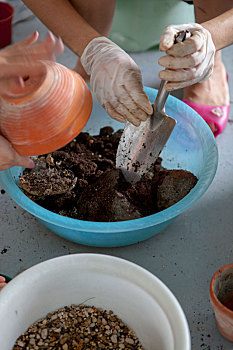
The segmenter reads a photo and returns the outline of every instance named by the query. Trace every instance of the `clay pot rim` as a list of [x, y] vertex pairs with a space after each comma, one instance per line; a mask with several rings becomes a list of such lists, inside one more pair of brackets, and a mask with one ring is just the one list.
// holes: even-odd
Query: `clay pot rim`
[[226, 265], [225, 265], [218, 269], [214, 274], [211, 279], [210, 286], [210, 296], [211, 300], [215, 307], [218, 307], [221, 311], [230, 315], [231, 317], [233, 314], [233, 310], [231, 310], [223, 305], [219, 300], [216, 295], [214, 291], [214, 283], [219, 275], [222, 271], [226, 270], [231, 267], [233, 268], [233, 263], [231, 263]]
[[15, 12], [15, 10], [13, 6], [8, 3], [7, 3], [0, 1], [0, 8], [3, 4], [3, 7], [6, 7], [11, 10], [11, 14], [7, 17], [3, 19], [0, 19], [0, 24], [4, 23], [5, 22], [9, 21], [9, 19], [13, 17]]

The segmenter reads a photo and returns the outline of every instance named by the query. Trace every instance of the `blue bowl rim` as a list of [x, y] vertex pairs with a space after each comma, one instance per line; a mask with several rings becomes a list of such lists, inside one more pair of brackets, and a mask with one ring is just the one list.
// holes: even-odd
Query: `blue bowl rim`
[[[0, 172], [0, 182], [2, 186], [13, 200], [20, 206], [40, 220], [45, 221], [53, 225], [73, 230], [97, 233], [105, 233], [107, 234], [125, 231], [133, 231], [161, 224], [173, 219], [193, 205], [207, 190], [214, 178], [217, 169], [218, 161], [218, 151], [215, 139], [212, 132], [204, 120], [190, 107], [187, 104], [185, 108], [190, 109], [190, 116], [205, 132], [206, 141], [211, 152], [208, 156], [205, 168], [207, 170], [204, 175], [200, 177], [194, 188], [181, 200], [174, 205], [158, 213], [147, 216], [142, 218], [125, 221], [109, 222], [101, 222], [87, 221], [66, 217], [52, 212], [38, 205], [31, 200], [22, 192], [13, 179], [10, 169]], [[175, 97], [170, 95], [168, 101], [174, 99], [178, 105], [182, 106], [183, 102]], [[156, 89], [145, 87], [144, 88], [147, 93], [153, 93]]]

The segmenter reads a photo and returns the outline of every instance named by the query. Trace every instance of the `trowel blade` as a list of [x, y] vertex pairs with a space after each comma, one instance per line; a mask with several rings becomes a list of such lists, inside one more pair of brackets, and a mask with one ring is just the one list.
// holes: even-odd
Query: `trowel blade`
[[126, 180], [131, 183], [135, 183], [140, 180], [143, 174], [147, 173], [151, 168], [160, 154], [168, 140], [176, 124], [176, 120], [166, 115], [166, 114], [162, 112], [156, 116], [156, 127], [152, 117], [149, 118], [138, 127], [136, 127], [130, 123], [126, 123], [124, 130], [119, 143], [116, 158], [116, 167], [121, 169]]

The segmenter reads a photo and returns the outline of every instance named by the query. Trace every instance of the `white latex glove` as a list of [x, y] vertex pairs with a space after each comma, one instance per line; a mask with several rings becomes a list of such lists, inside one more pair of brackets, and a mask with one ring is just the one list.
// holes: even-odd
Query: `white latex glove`
[[[170, 91], [192, 85], [196, 83], [205, 81], [209, 78], [213, 71], [215, 51], [215, 47], [211, 35], [208, 30], [207, 30], [200, 25], [195, 23], [179, 25], [174, 25], [166, 27], [161, 36], [160, 41], [160, 50], [165, 51], [167, 55], [160, 58], [158, 63], [167, 69], [159, 72], [159, 77], [164, 80], [168, 81], [165, 89]], [[174, 44], [175, 38], [178, 32], [187, 30], [191, 33], [191, 37], [187, 39], [183, 42]]]
[[131, 57], [124, 51], [110, 40], [104, 37], [97, 37], [90, 42], [85, 49], [81, 57], [81, 62], [85, 70], [90, 77], [90, 81], [91, 87], [95, 96], [111, 117], [121, 122], [129, 121], [136, 126], [139, 126], [141, 121], [145, 121], [148, 115], [153, 114], [153, 109], [146, 94], [143, 90], [142, 78], [141, 73], [138, 67]]

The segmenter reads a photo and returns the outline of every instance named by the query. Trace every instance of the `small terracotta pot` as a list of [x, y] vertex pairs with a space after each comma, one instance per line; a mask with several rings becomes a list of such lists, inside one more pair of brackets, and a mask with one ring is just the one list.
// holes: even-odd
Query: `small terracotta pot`
[[87, 122], [91, 113], [92, 107], [92, 98], [90, 90], [80, 75], [58, 63], [48, 61], [44, 61], [45, 70], [43, 75], [40, 76], [24, 77], [25, 83], [25, 87], [12, 91], [6, 95], [0, 97], [0, 131], [2, 135], [6, 137], [20, 154], [26, 156], [39, 155], [51, 152], [62, 147], [74, 139], [81, 131]]
[[14, 8], [9, 4], [4, 2], [0, 2], [0, 48], [2, 48], [10, 44], [11, 44], [12, 36], [12, 20], [14, 13]]
[[210, 287], [210, 301], [214, 311], [217, 325], [220, 333], [228, 340], [233, 341], [233, 264], [228, 264], [216, 271], [211, 280]]

